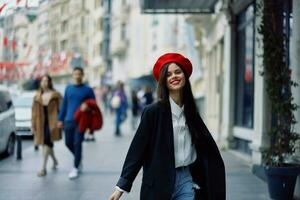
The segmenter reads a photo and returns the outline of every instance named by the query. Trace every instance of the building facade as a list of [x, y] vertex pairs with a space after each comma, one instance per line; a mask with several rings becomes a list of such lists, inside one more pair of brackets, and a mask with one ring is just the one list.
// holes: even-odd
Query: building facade
[[141, 13], [140, 1], [136, 0], [132, 1], [112, 1], [111, 34], [111, 46], [113, 81], [115, 82], [121, 80], [125, 81], [151, 75], [153, 65], [159, 56], [168, 52], [178, 52], [183, 54], [190, 58], [195, 66], [197, 66], [193, 74], [193, 80], [198, 80], [201, 78], [201, 74], [199, 58], [193, 42], [195, 37], [191, 24], [188, 24], [185, 20], [185, 16], [179, 15], [145, 15]]
[[[204, 118], [215, 139], [222, 145], [233, 150], [253, 165], [253, 171], [259, 174], [261, 163], [262, 165], [262, 151], [268, 146], [270, 141], [267, 131], [269, 127], [269, 109], [266, 92], [264, 78], [261, 74], [263, 62], [261, 56], [263, 49], [260, 42], [262, 37], [257, 30], [261, 22], [261, 17], [257, 13], [258, 5], [262, 0], [239, 0], [229, 1], [225, 0], [217, 2], [214, 14], [207, 16], [192, 16], [188, 19], [194, 26], [197, 37], [199, 54], [204, 71], [205, 87], [204, 86], [205, 111]], [[285, 1], [286, 22], [283, 32], [288, 33], [290, 66], [292, 71], [292, 77], [298, 84], [300, 79], [299, 72], [299, 34], [299, 1]], [[295, 103], [299, 104], [299, 88], [293, 88], [293, 95], [295, 99]], [[296, 130], [300, 133], [299, 129], [300, 121], [299, 109], [295, 114], [298, 121], [296, 125]], [[295, 160], [299, 162], [299, 151], [295, 156]], [[298, 183], [297, 189], [299, 197], [300, 187]]]
[[37, 13], [37, 9], [35, 8], [26, 9], [22, 8], [17, 8], [5, 14], [5, 16], [2, 16], [1, 23], [2, 34], [0, 39], [3, 41], [3, 44], [0, 57], [1, 61], [1, 80], [7, 81], [11, 83], [16, 83], [22, 77], [29, 77], [37, 58], [37, 49], [35, 46], [38, 37], [37, 32], [38, 28], [36, 19]]
[[104, 55], [103, 51], [104, 39], [103, 23], [104, 11], [103, 4], [101, 0], [93, 0], [89, 1], [85, 1], [88, 12], [87, 23], [87, 42], [86, 46], [87, 54], [87, 64], [86, 73], [87, 79], [92, 87], [96, 87], [100, 86], [103, 75], [105, 71]]

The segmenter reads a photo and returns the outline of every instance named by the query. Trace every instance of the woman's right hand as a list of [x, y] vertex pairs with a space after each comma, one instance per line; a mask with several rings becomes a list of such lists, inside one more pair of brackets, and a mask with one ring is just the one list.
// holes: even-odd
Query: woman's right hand
[[119, 200], [123, 193], [123, 192], [120, 191], [116, 189], [110, 197], [109, 200]]

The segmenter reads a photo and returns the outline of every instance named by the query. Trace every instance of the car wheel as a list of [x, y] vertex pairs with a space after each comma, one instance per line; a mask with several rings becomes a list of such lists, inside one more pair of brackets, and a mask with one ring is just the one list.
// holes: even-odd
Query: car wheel
[[14, 134], [11, 134], [8, 140], [8, 141], [5, 153], [7, 156], [13, 155], [14, 154], [15, 146], [15, 138]]

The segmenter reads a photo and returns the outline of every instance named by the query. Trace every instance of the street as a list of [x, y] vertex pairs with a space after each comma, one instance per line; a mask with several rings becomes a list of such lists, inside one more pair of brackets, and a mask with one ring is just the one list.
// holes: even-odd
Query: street
[[[173, 155], [176, 166], [184, 166], [194, 162], [195, 151], [191, 147], [190, 136], [194, 142], [200, 143], [196, 156], [201, 157], [199, 150], [212, 153], [206, 146], [205, 136], [198, 140], [197, 134], [204, 132], [201, 120], [197, 119], [199, 114], [218, 144], [225, 164], [226, 178], [226, 200], [269, 200], [269, 190], [273, 199], [300, 199], [300, 174], [295, 169], [292, 177], [286, 170], [295, 165], [300, 165], [300, 66], [300, 0], [209, 0], [205, 1], [195, 0], [184, 1], [180, 0], [73, 0], [0, 0], [0, 200], [107, 200], [115, 189], [130, 144], [135, 133], [131, 126], [146, 106], [157, 101], [170, 102], [172, 115], [161, 116], [163, 109], [155, 109], [155, 117], [159, 116], [159, 126], [150, 127], [148, 119], [141, 131], [154, 129], [153, 145], [143, 161], [147, 164], [143, 181], [155, 190], [141, 194], [153, 200], [165, 200], [166, 187], [173, 186], [173, 179], [165, 172], [173, 168]], [[210, 153], [207, 164], [210, 173], [206, 181], [212, 184], [222, 180], [210, 193], [218, 200], [225, 200], [224, 170], [222, 166], [219, 174], [221, 158]], [[73, 122], [64, 124], [66, 131], [62, 140], [59, 129], [63, 127], [63, 121], [70, 122], [76, 119], [82, 133], [88, 125], [90, 130], [95, 133], [96, 141], [84, 141], [81, 164], [81, 141], [83, 137]], [[124, 193], [121, 200], [139, 200], [142, 172], [137, 175], [130, 194]], [[20, 159], [20, 136], [15, 143], [16, 135], [26, 136], [30, 132], [35, 134], [35, 144], [47, 144], [36, 149], [31, 138], [22, 138], [22, 159]], [[103, 112], [104, 125], [100, 131], [94, 131], [103, 124], [97, 103], [117, 115], [116, 120], [111, 113]], [[53, 161], [49, 158], [46, 170], [45, 166], [49, 155], [53, 157], [52, 144], [53, 140], [55, 153], [58, 160], [58, 169], [52, 170]], [[198, 174], [202, 169], [199, 165], [192, 177], [197, 182], [206, 182]], [[133, 114], [121, 125], [129, 109]], [[172, 118], [174, 140], [168, 135], [172, 130], [170, 118]], [[273, 169], [281, 172], [270, 179]], [[138, 145], [149, 142], [141, 137]], [[172, 195], [186, 190], [174, 189]], [[76, 161], [73, 165], [73, 156], [70, 151], [76, 155]], [[191, 188], [188, 195], [193, 196]], [[293, 180], [290, 185], [287, 180]]]
[[[23, 138], [22, 141], [22, 149], [23, 151], [27, 149], [28, 148], [34, 149], [33, 143], [33, 139], [31, 138]], [[1, 162], [1, 161], [5, 159], [9, 159], [5, 154], [1, 154], [0, 157], [0, 164]], [[15, 150], [16, 151], [17, 151], [17, 146]], [[15, 145], [17, 145], [17, 140], [16, 143]], [[14, 153], [16, 154], [16, 152]]]
[[[42, 159], [41, 150], [35, 152], [32, 146], [27, 146], [23, 152], [23, 160], [17, 162], [16, 157], [11, 157], [0, 161], [0, 200], [70, 200], [107, 200], [112, 192], [119, 177], [122, 165], [129, 145], [134, 133], [129, 127], [129, 119], [123, 126], [123, 137], [115, 137], [113, 134], [113, 118], [108, 114], [105, 119], [103, 129], [96, 133], [96, 142], [84, 142], [83, 163], [83, 172], [78, 179], [73, 180], [69, 180], [67, 175], [72, 166], [72, 159], [71, 155], [66, 148], [63, 141], [55, 143], [55, 152], [58, 158], [59, 166], [56, 171], [51, 170], [52, 160], [48, 162], [48, 175], [40, 179], [36, 174], [40, 168]], [[250, 165], [242, 160], [235, 157], [232, 153], [226, 151], [222, 153], [226, 165], [227, 181], [227, 199], [232, 200], [268, 200], [267, 185], [251, 173]], [[131, 192], [122, 196], [123, 200], [139, 200], [139, 191], [141, 180], [141, 172], [135, 181]]]

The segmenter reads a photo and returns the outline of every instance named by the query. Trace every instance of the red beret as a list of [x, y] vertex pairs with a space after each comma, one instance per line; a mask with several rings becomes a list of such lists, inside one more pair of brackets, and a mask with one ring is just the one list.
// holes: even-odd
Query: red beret
[[180, 54], [176, 53], [167, 53], [159, 57], [155, 64], [153, 68], [153, 75], [158, 82], [159, 78], [159, 77], [161, 69], [165, 66], [165, 64], [171, 63], [175, 63], [179, 65], [180, 65], [187, 74], [189, 77], [192, 73], [192, 65], [189, 59], [185, 57]]

